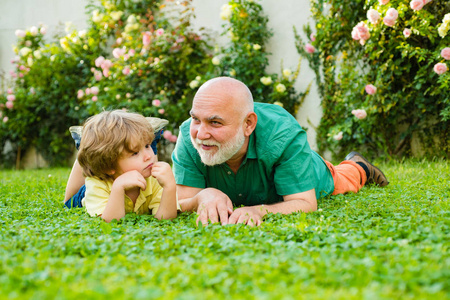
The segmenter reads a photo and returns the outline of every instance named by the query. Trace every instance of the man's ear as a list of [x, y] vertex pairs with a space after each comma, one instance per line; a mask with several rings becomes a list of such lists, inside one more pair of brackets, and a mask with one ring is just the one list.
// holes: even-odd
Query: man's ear
[[249, 113], [248, 113], [246, 118], [245, 120], [244, 135], [248, 137], [249, 136], [250, 136], [255, 129], [257, 122], [257, 117], [256, 113], [252, 112], [251, 112]]
[[107, 175], [111, 176], [115, 174], [117, 172], [113, 169], [109, 171], [108, 170]]

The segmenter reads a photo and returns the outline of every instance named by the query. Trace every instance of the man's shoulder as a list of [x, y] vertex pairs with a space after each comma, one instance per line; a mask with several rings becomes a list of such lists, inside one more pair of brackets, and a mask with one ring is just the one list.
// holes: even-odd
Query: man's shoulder
[[299, 133], [304, 131], [296, 119], [289, 113], [283, 108], [278, 105], [271, 104], [265, 103], [255, 103], [255, 112], [258, 116], [257, 125], [255, 129], [255, 134], [258, 136], [264, 137], [265, 140], [272, 138], [279, 140], [280, 137], [285, 136], [295, 136]]

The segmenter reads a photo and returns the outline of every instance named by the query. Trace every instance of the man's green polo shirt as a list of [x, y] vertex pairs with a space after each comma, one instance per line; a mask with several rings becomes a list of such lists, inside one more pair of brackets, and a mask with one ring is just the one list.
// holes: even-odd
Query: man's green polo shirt
[[197, 151], [192, 145], [189, 131], [191, 118], [184, 122], [180, 127], [180, 134], [174, 151], [172, 155], [174, 173], [177, 184], [200, 188], [214, 187], [220, 190], [229, 196], [235, 206], [246, 205], [269, 204], [283, 201], [282, 195], [288, 195], [315, 189], [317, 199], [332, 193], [334, 189], [334, 183], [330, 172], [322, 158], [314, 151], [309, 146], [306, 133], [292, 116], [285, 110], [279, 106], [265, 103], [255, 103], [254, 110], [258, 117], [256, 128], [250, 137], [247, 155], [235, 175], [226, 163], [210, 167], [203, 164]]

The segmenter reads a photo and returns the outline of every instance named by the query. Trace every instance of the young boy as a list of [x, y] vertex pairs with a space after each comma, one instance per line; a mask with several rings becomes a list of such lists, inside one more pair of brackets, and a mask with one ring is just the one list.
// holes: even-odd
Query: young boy
[[107, 222], [124, 217], [126, 213], [134, 212], [138, 214], [154, 214], [157, 219], [170, 219], [176, 217], [178, 205], [177, 201], [175, 180], [169, 164], [163, 162], [159, 162], [151, 147], [154, 137], [153, 130], [148, 120], [141, 115], [120, 110], [103, 112], [88, 119], [83, 127], [81, 140], [78, 155], [78, 162], [84, 172], [86, 189], [82, 204], [91, 216], [100, 216]]

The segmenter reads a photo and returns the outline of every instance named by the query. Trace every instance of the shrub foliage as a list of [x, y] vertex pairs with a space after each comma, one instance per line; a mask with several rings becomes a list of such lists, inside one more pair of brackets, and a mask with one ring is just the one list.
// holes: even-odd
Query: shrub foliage
[[[322, 100], [323, 115], [318, 130], [318, 145], [321, 150], [330, 149], [340, 157], [353, 148], [364, 149], [373, 156], [383, 155], [388, 157], [411, 154], [412, 139], [417, 138], [423, 147], [424, 154], [448, 157], [450, 152], [450, 91], [449, 86], [450, 72], [441, 73], [436, 65], [440, 65], [441, 71], [449, 67], [448, 57], [445, 53], [450, 45], [449, 25], [450, 21], [450, 3], [445, 0], [424, 1], [396, 0], [358, 0], [354, 1], [330, 0], [311, 0], [311, 9], [314, 26], [304, 26], [304, 32], [311, 38], [306, 43], [296, 32], [297, 48], [300, 54], [308, 59], [310, 65], [316, 74], [316, 80]], [[358, 115], [358, 110], [363, 111], [363, 115]]]
[[[255, 100], [280, 104], [294, 115], [306, 93], [298, 93], [293, 86], [299, 70], [282, 69], [280, 74], [266, 74], [265, 69], [268, 64], [266, 45], [271, 35], [271, 30], [267, 28], [268, 17], [264, 15], [262, 6], [252, 1], [234, 0], [223, 6], [220, 15], [225, 22], [223, 34], [229, 34], [230, 42], [226, 47], [213, 49], [214, 39], [204, 30], [195, 31], [190, 24], [195, 15], [191, 0], [161, 2], [152, 0], [137, 1], [127, 0], [107, 1], [90, 1], [85, 11], [89, 16], [87, 30], [78, 30], [68, 23], [64, 32], [57, 34], [57, 42], [44, 43], [45, 26], [33, 27], [26, 30], [17, 30], [18, 41], [15, 51], [18, 56], [14, 62], [16, 70], [12, 75], [12, 81], [0, 95], [0, 126], [1, 156], [15, 157], [32, 145], [53, 165], [64, 165], [73, 152], [73, 144], [68, 131], [69, 126], [82, 123], [87, 117], [106, 109], [126, 109], [139, 112], [147, 116], [161, 117], [170, 120], [170, 142], [175, 142], [177, 129], [181, 122], [189, 117], [188, 113], [194, 93], [201, 83], [216, 76], [229, 76], [237, 78], [248, 84], [254, 95]], [[4, 146], [8, 140], [12, 146], [9, 152]], [[2, 162], [11, 161], [2, 158]]]

